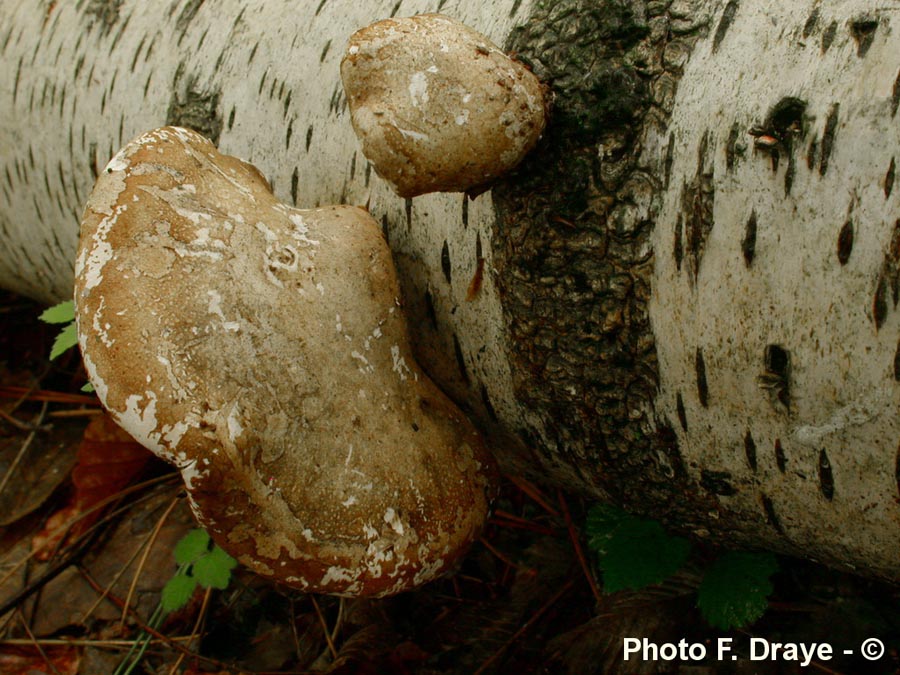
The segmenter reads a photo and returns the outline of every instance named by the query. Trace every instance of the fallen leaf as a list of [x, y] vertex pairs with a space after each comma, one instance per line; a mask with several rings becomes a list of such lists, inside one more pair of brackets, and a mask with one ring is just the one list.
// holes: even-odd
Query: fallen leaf
[[34, 647], [18, 647], [0, 646], [0, 675], [77, 675], [80, 661], [80, 657], [77, 647], [43, 647], [43, 655]]
[[76, 517], [90, 510], [93, 506], [127, 486], [144, 468], [153, 457], [151, 453], [135, 441], [107, 415], [94, 416], [85, 431], [77, 453], [76, 464], [72, 472], [72, 479], [75, 489], [69, 504], [50, 517], [45, 528], [33, 538], [33, 546], [38, 560], [47, 561], [60, 545], [72, 541], [89, 528], [102, 515], [100, 509], [84, 517], [67, 530], [65, 525]]
[[[40, 507], [47, 499], [68, 477], [76, 461], [75, 447], [84, 429], [83, 424], [75, 420], [68, 420], [64, 422], [55, 421], [51, 428], [38, 430], [16, 464], [14, 471], [0, 494], [0, 526], [10, 525]], [[0, 480], [4, 476], [21, 452], [22, 446], [29, 434], [23, 430], [0, 440]]]

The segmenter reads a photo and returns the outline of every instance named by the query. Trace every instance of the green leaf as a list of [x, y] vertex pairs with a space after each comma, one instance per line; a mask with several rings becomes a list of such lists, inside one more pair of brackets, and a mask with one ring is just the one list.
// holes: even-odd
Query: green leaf
[[662, 581], [680, 568], [690, 554], [690, 543], [684, 538], [668, 534], [658, 521], [634, 516], [611, 504], [599, 504], [592, 507], [588, 514], [586, 525], [589, 546], [598, 556], [598, 561], [603, 573], [604, 590], [609, 593], [625, 589], [639, 589]]
[[588, 536], [588, 545], [597, 553], [603, 556], [607, 543], [623, 521], [630, 517], [628, 513], [611, 504], [602, 503], [592, 506], [588, 513], [586, 523], [586, 532]]
[[59, 324], [72, 322], [75, 318], [74, 303], [71, 299], [58, 304], [45, 310], [39, 317], [40, 320], [50, 324]]
[[95, 391], [93, 385], [89, 382], [87, 383], [81, 387], [81, 391], [87, 393], [92, 393]]
[[192, 596], [197, 585], [197, 580], [180, 572], [174, 575], [166, 584], [163, 588], [161, 595], [161, 606], [165, 612], [171, 612], [180, 609], [185, 606]]
[[174, 556], [177, 563], [181, 566], [189, 565], [195, 562], [209, 552], [209, 546], [210, 538], [208, 534], [205, 530], [197, 528], [190, 531], [179, 541], [174, 550]]
[[236, 560], [217, 545], [209, 554], [197, 560], [193, 567], [193, 574], [197, 581], [205, 588], [214, 588], [222, 590], [228, 587], [231, 577], [231, 571], [237, 564]]
[[770, 577], [778, 568], [777, 559], [771, 553], [729, 552], [720, 556], [707, 570], [698, 590], [697, 604], [706, 620], [711, 626], [725, 630], [749, 625], [762, 616], [768, 607], [767, 597], [772, 593], [773, 587]]
[[57, 336], [51, 350], [50, 359], [53, 360], [69, 349], [77, 344], [77, 335], [75, 322], [66, 326]]
[[659, 583], [679, 569], [687, 559], [690, 552], [690, 544], [687, 539], [668, 534], [659, 522], [635, 517], [630, 517], [621, 523], [605, 545], [605, 553], [599, 561], [603, 572], [604, 591], [609, 593], [625, 589], [639, 589], [649, 585]]

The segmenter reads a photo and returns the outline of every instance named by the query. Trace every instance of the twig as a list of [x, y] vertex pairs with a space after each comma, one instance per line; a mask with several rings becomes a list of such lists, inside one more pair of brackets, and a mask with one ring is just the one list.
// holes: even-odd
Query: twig
[[[153, 534], [152, 530], [141, 542], [129, 558], [120, 569], [98, 597], [91, 607], [86, 612], [78, 624], [85, 624], [90, 616], [111, 591], [114, 586], [124, 574], [148, 544]], [[79, 571], [85, 572], [81, 567]]]
[[[21, 422], [19, 419], [1, 409], [0, 410], [0, 416], [10, 424], [20, 431], [33, 432], [46, 429], [46, 426], [42, 426], [32, 423]], [[48, 416], [52, 416], [51, 412]]]
[[0, 493], [2, 493], [18, 466], [28, 448], [36, 436], [37, 430], [47, 412], [48, 403], [44, 401], [41, 411], [37, 416], [37, 420], [33, 425], [34, 427], [26, 438], [19, 450], [15, 458], [7, 470], [0, 484]]
[[515, 569], [519, 569], [519, 565], [513, 562], [505, 555], [488, 542], [486, 538], [482, 536], [479, 538], [479, 542], [486, 547], [489, 551], [509, 568]]
[[328, 647], [334, 660], [338, 659], [338, 656], [332, 636], [324, 616], [317, 602], [315, 595], [309, 595], [323, 630]]
[[36, 640], [20, 607], [16, 609], [22, 625], [28, 636], [31, 643], [37, 650], [40, 655], [52, 671], [54, 675], [60, 675], [59, 671], [47, 655], [40, 644]]
[[[227, 670], [230, 666], [225, 662], [193, 652], [173, 639], [161, 633], [142, 619], [136, 610], [127, 606], [123, 600], [110, 593], [108, 596], [111, 601], [119, 607], [128, 611], [137, 628], [147, 633], [169, 647], [192, 658], [208, 663], [221, 670]], [[101, 590], [100, 585], [85, 571], [84, 577], [96, 592]], [[126, 642], [133, 645], [134, 640]], [[179, 638], [179, 642], [185, 639]]]
[[20, 403], [25, 400], [40, 401], [71, 404], [76, 405], [81, 404], [99, 407], [100, 403], [96, 396], [81, 395], [47, 390], [42, 390], [16, 386], [2, 386], [0, 389], [0, 397], [5, 398], [13, 398], [18, 399]]
[[559, 536], [558, 531], [550, 527], [533, 522], [500, 509], [496, 509], [493, 513], [491, 520], [498, 526], [528, 530], [537, 534], [548, 536]]
[[[208, 587], [205, 592], [203, 601], [196, 621], [191, 633], [191, 640], [200, 635], [201, 625], [205, 618], [212, 592], [212, 587]], [[185, 653], [181, 653], [175, 663], [169, 671], [169, 675], [175, 675], [179, 667], [186, 657]], [[187, 647], [190, 649], [192, 644], [189, 640]]]
[[532, 626], [567, 592], [573, 587], [574, 581], [570, 579], [565, 585], [540, 608], [535, 612], [529, 620], [524, 623], [517, 632], [476, 670], [472, 675], [480, 675], [526, 632]]
[[[80, 646], [104, 648], [111, 648], [130, 647], [134, 641], [126, 639], [89, 639], [67, 638], [37, 638], [33, 640], [22, 638], [9, 638], [0, 640], [0, 646], [29, 646], [36, 643], [45, 646]], [[172, 642], [189, 642], [197, 637], [192, 635], [166, 638]], [[152, 642], [156, 644], [168, 644], [165, 639], [153, 638]]]
[[136, 589], [137, 584], [145, 565], [150, 552], [166, 520], [180, 500], [176, 497], [172, 501], [166, 510], [162, 515], [156, 524], [139, 562], [127, 594], [125, 600], [125, 605], [119, 627], [120, 631], [124, 630], [126, 620], [130, 603]]
[[588, 564], [579, 540], [579, 534], [574, 525], [567, 503], [561, 490], [558, 490], [558, 497], [573, 548], [580, 565], [597, 603], [602, 602], [602, 596], [598, 588], [595, 580]]
[[[0, 605], [0, 616], [4, 615], [21, 602], [31, 596], [70, 565], [78, 561], [86, 552], [89, 547], [107, 524], [122, 511], [132, 508], [136, 503], [132, 503], [105, 516], [83, 533], [67, 547], [70, 553], [42, 574], [34, 581]], [[167, 474], [131, 487], [102, 500], [92, 507], [54, 531], [64, 533], [73, 525], [94, 511], [104, 507], [110, 503], [140, 489], [173, 479], [176, 474]], [[29, 554], [13, 565], [9, 572], [0, 579], [0, 586], [6, 583], [19, 569], [30, 561], [42, 548], [32, 549]]]
[[48, 417], [55, 418], [69, 418], [95, 416], [99, 416], [105, 413], [101, 408], [90, 408], [88, 409], [77, 409], [54, 411], [48, 413]]
[[553, 508], [538, 488], [533, 485], [523, 477], [513, 476], [506, 477], [520, 490], [538, 504], [551, 515], [556, 516], [560, 515], [557, 509]]

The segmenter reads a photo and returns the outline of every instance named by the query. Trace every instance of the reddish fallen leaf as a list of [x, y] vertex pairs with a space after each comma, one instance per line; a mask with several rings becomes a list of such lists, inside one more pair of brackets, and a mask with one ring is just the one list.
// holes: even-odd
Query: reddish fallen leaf
[[31, 541], [38, 560], [47, 561], [59, 545], [72, 541], [89, 528], [101, 515], [102, 509], [83, 517], [66, 532], [64, 525], [99, 502], [118, 492], [133, 480], [153, 457], [151, 453], [135, 441], [107, 415], [103, 414], [94, 417], [88, 425], [78, 450], [76, 465], [72, 472], [72, 479], [75, 489], [68, 505], [52, 515], [43, 529]]
[[[43, 647], [43, 656], [36, 647], [15, 648], [7, 646], [0, 648], [0, 675], [61, 675], [77, 675], [80, 662], [80, 655], [78, 649], [74, 647]], [[53, 666], [48, 665], [48, 660]]]

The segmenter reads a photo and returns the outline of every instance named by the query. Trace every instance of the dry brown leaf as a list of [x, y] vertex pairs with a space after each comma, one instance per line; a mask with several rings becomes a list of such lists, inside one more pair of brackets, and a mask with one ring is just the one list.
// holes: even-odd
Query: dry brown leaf
[[[35, 646], [26, 648], [3, 646], [0, 650], [0, 675], [77, 675], [80, 661], [80, 657], [78, 649], [74, 647], [43, 647], [43, 656]], [[53, 666], [48, 665], [48, 660]]]
[[94, 416], [85, 431], [77, 453], [76, 464], [72, 472], [72, 479], [75, 489], [69, 504], [51, 516], [43, 530], [33, 537], [33, 546], [38, 560], [47, 561], [59, 545], [73, 540], [90, 527], [101, 515], [100, 509], [86, 516], [73, 525], [67, 532], [64, 525], [104, 499], [116, 493], [129, 484], [144, 468], [153, 457], [151, 453], [135, 441], [107, 415]]

